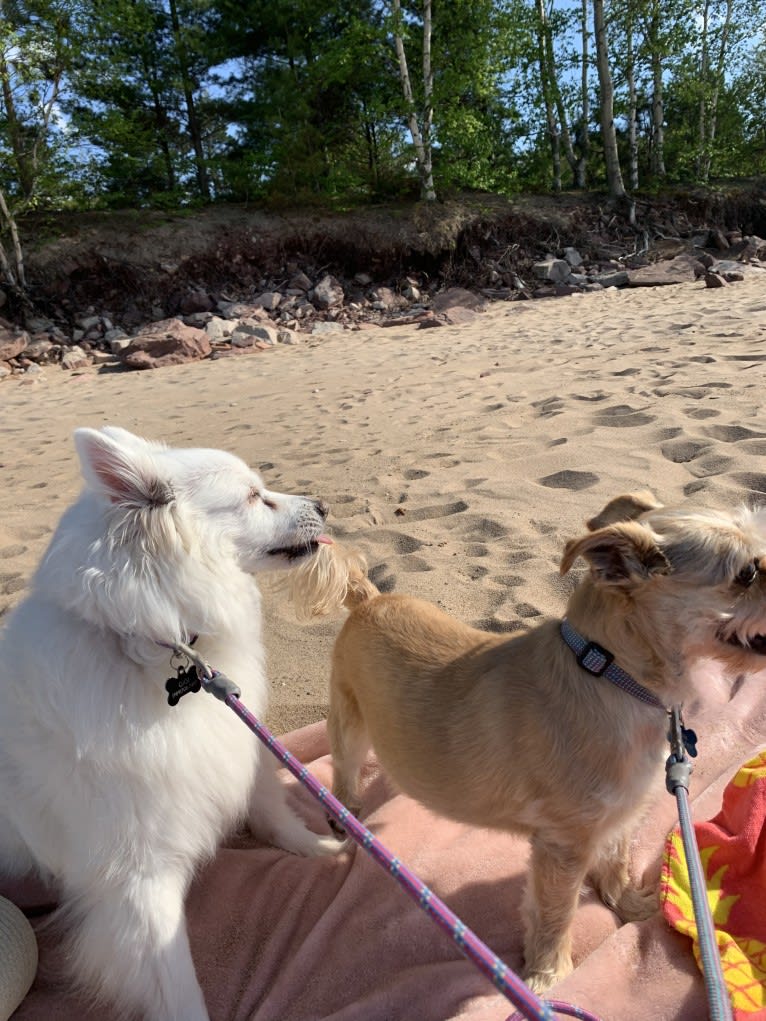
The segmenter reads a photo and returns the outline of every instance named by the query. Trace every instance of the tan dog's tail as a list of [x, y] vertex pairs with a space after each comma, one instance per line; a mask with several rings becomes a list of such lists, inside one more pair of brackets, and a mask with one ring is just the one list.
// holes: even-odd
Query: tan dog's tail
[[342, 607], [350, 609], [378, 595], [379, 591], [367, 576], [367, 565], [363, 555], [334, 543], [330, 545], [321, 545], [316, 553], [293, 570], [277, 577], [274, 587], [286, 591], [298, 618], [307, 621], [337, 611]]

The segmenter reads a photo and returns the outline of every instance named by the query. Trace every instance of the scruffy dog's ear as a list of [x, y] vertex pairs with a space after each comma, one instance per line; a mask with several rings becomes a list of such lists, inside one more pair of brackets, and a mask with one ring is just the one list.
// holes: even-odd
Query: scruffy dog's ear
[[646, 490], [633, 493], [623, 494], [613, 499], [603, 508], [601, 512], [586, 522], [586, 527], [591, 531], [595, 531], [608, 525], [621, 522], [634, 520], [644, 512], [660, 508], [662, 506], [650, 491]]
[[636, 581], [642, 581], [656, 575], [669, 574], [671, 569], [668, 561], [657, 544], [655, 533], [638, 523], [627, 522], [598, 529], [577, 540], [570, 540], [566, 545], [560, 568], [562, 574], [566, 573], [580, 555], [588, 562], [593, 578], [603, 583], [625, 587]]
[[139, 508], [161, 506], [169, 503], [173, 497], [172, 487], [161, 478], [158, 467], [148, 445], [141, 446], [137, 438], [120, 430], [101, 431], [88, 428], [79, 428], [74, 433], [75, 445], [80, 459], [83, 475], [90, 488], [102, 494], [112, 503]]

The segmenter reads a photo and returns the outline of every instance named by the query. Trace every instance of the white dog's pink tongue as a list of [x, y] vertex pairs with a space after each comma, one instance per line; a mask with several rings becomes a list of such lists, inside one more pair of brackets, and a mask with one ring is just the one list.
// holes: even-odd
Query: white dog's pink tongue
[[333, 545], [333, 539], [327, 535], [321, 533], [316, 540], [318, 543], [322, 544]]

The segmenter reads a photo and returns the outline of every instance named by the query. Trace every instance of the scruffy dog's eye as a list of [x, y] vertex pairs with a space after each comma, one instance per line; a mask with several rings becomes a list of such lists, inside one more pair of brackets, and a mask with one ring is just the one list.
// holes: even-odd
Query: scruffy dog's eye
[[752, 585], [758, 573], [755, 562], [751, 562], [742, 569], [735, 578], [736, 583], [744, 587], [748, 587]]
[[258, 503], [261, 499], [261, 495], [259, 491], [256, 487], [252, 487], [249, 492], [248, 497], [248, 503]]

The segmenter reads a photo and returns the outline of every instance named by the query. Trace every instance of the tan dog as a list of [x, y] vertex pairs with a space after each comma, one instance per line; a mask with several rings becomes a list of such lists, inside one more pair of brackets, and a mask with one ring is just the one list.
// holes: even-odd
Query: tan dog
[[333, 547], [308, 563], [302, 577], [294, 577], [295, 595], [307, 611], [323, 610], [341, 598], [352, 610], [336, 641], [332, 667], [329, 726], [335, 773], [334, 794], [353, 811], [358, 809], [357, 779], [369, 745], [398, 787], [434, 811], [466, 823], [529, 833], [532, 845], [531, 874], [526, 897], [525, 978], [533, 989], [542, 993], [571, 970], [569, 930], [582, 882], [588, 877], [602, 898], [624, 921], [647, 918], [657, 907], [656, 891], [631, 885], [628, 869], [629, 840], [648, 795], [662, 789], [661, 767], [667, 752], [667, 707], [691, 695], [690, 669], [696, 658], [711, 655], [739, 673], [766, 663], [766, 513], [743, 509], [735, 514], [662, 508], [648, 492], [618, 497], [588, 524], [589, 533], [567, 544], [560, 569], [565, 574], [581, 556], [590, 568], [567, 605], [567, 623], [581, 636], [586, 664], [598, 673], [605, 664], [604, 648], [656, 704], [646, 703], [608, 679], [585, 669], [562, 637], [561, 620], [552, 620], [512, 638], [474, 630], [426, 602], [400, 595], [381, 595], [367, 579], [360, 561]]

